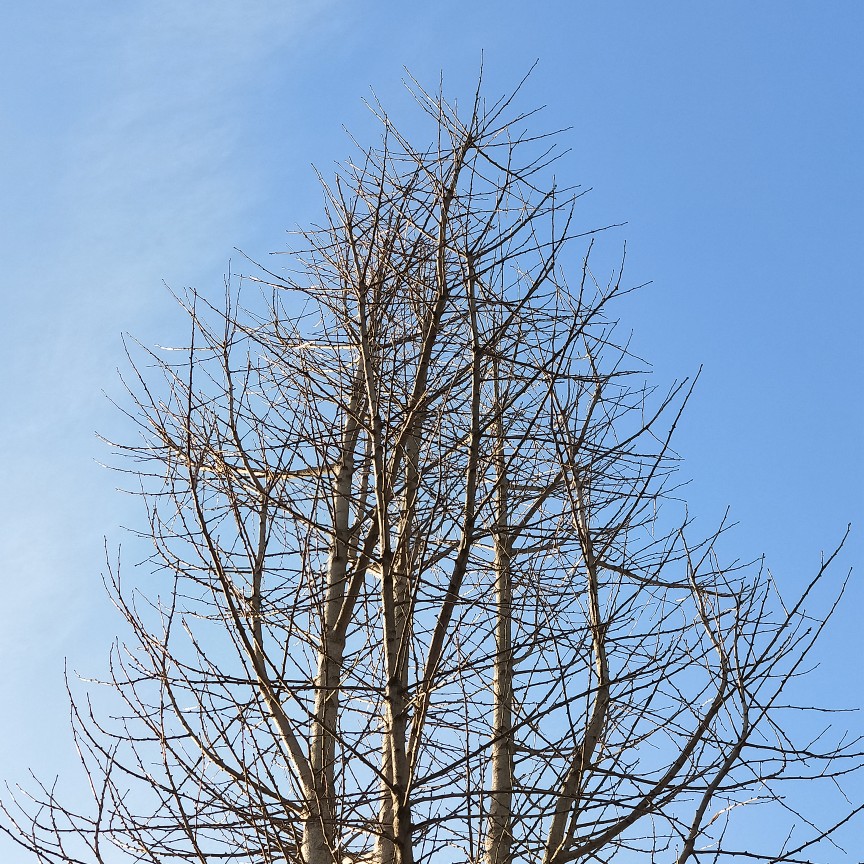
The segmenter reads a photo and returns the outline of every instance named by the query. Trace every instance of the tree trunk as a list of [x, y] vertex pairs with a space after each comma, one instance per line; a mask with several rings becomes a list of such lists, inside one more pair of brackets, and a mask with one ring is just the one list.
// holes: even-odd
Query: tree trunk
[[338, 844], [335, 825], [335, 794], [334, 773], [339, 705], [341, 669], [345, 644], [344, 631], [336, 626], [345, 601], [352, 486], [355, 468], [355, 453], [359, 432], [360, 389], [356, 386], [347, 407], [333, 494], [333, 535], [328, 561], [324, 614], [317, 674], [314, 711], [310, 732], [310, 763], [313, 787], [307, 794], [309, 812], [304, 827], [302, 848], [304, 864], [340, 864], [335, 852]]
[[[494, 539], [495, 557], [494, 561], [496, 604], [496, 654], [493, 682], [493, 718], [489, 810], [485, 848], [485, 864], [510, 864], [512, 857], [513, 735], [512, 720], [513, 676], [512, 637], [512, 578], [511, 569], [512, 539], [510, 535], [509, 493], [504, 442], [503, 418], [499, 414], [496, 423], [497, 450], [495, 454], [495, 468], [497, 489], [495, 502], [496, 520]], [[501, 405], [496, 367], [495, 376], [496, 402], [500, 413]]]

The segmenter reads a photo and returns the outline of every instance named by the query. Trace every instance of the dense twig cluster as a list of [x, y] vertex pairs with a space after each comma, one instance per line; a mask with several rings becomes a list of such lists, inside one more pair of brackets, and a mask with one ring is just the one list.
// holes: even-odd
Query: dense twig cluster
[[[861, 764], [855, 743], [796, 746], [782, 730], [782, 694], [825, 624], [808, 618], [803, 602], [785, 608], [759, 567], [723, 567], [716, 547], [724, 526], [707, 539], [691, 540], [687, 516], [673, 524], [660, 507], [669, 500], [675, 457], [669, 442], [690, 389], [685, 381], [663, 395], [646, 389], [608, 310], [622, 292], [621, 272], [597, 282], [589, 264], [592, 240], [573, 229], [574, 204], [579, 194], [540, 183], [554, 155], [549, 138], [522, 133], [527, 114], [508, 119], [512, 98], [488, 106], [478, 92], [467, 114], [416, 87], [416, 101], [436, 124], [437, 140], [418, 151], [378, 107], [384, 142], [325, 184], [326, 223], [307, 233], [287, 278], [259, 270], [255, 278], [273, 300], [257, 314], [242, 307], [230, 282], [224, 308], [190, 295], [184, 301], [193, 336], [180, 362], [158, 352], [137, 363], [131, 416], [141, 426], [141, 443], [123, 448], [143, 486], [159, 586], [157, 599], [123, 591], [112, 567], [111, 588], [132, 635], [116, 648], [110, 680], [123, 709], [109, 722], [73, 702], [75, 737], [90, 779], [95, 807], [68, 809], [49, 787], [9, 811], [22, 844], [46, 861], [303, 862], [303, 864], [728, 860], [735, 808], [750, 801], [786, 806], [777, 784], [787, 777], [835, 778]], [[795, 834], [781, 850], [750, 850], [748, 860], [806, 861], [834, 826]], [[575, 285], [566, 283], [561, 250], [577, 235], [588, 247]]]

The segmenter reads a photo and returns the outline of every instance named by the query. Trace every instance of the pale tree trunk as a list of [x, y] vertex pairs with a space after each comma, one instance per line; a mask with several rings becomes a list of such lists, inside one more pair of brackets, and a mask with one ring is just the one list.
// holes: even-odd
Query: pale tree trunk
[[408, 662], [407, 651], [401, 649], [408, 636], [408, 621], [404, 611], [409, 599], [406, 580], [398, 573], [392, 580], [394, 598], [391, 631], [393, 635], [386, 640], [388, 652], [396, 659], [388, 664], [387, 704], [382, 749], [382, 762], [383, 792], [379, 816], [382, 832], [377, 839], [377, 860], [384, 864], [405, 864], [412, 861], [410, 810], [405, 802], [409, 779], [406, 745], [407, 735], [407, 705], [406, 698]]
[[585, 773], [590, 767], [605, 724], [610, 698], [610, 685], [606, 646], [606, 626], [601, 617], [597, 561], [590, 532], [583, 481], [574, 467], [569, 491], [586, 573], [588, 609], [588, 620], [591, 633], [594, 670], [597, 679], [592, 706], [581, 744], [577, 747], [559, 788], [555, 810], [547, 838], [543, 860], [544, 864], [556, 864], [567, 860], [566, 855], [573, 841], [573, 822], [578, 808]]
[[410, 776], [406, 745], [407, 739], [407, 663], [408, 617], [406, 613], [409, 596], [407, 574], [394, 564], [392, 551], [386, 547], [382, 562], [382, 603], [384, 615], [384, 643], [387, 680], [386, 687], [384, 730], [382, 738], [382, 776], [384, 785], [380, 817], [382, 833], [378, 841], [378, 853], [381, 864], [410, 864], [413, 860], [411, 814], [407, 799]]
[[[512, 621], [512, 576], [511, 571], [512, 539], [510, 531], [509, 493], [504, 442], [504, 419], [499, 415], [496, 424], [497, 451], [495, 455], [496, 490], [494, 548], [496, 623], [495, 633], [496, 653], [493, 682], [493, 720], [487, 833], [485, 841], [485, 864], [509, 864], [512, 860], [513, 732], [512, 724], [513, 692]], [[499, 412], [501, 404], [496, 370], [496, 400]]]
[[[383, 864], [412, 861], [410, 811], [405, 802], [410, 776], [406, 747], [408, 718], [407, 690], [411, 631], [411, 575], [414, 550], [417, 494], [419, 486], [418, 460], [419, 456], [418, 427], [421, 423], [422, 411], [412, 417], [404, 442], [405, 489], [394, 555], [393, 580], [393, 646], [387, 649], [395, 654], [395, 687], [388, 691], [388, 708], [382, 757], [383, 794], [379, 817], [384, 832], [377, 839], [377, 860]], [[388, 662], [388, 676], [392, 672]]]
[[[436, 254], [436, 299], [422, 325], [423, 341], [416, 374], [409, 400], [409, 417], [395, 449], [393, 471], [397, 470], [401, 458], [405, 464], [405, 489], [402, 511], [398, 528], [395, 555], [387, 550], [382, 531], [382, 603], [385, 634], [385, 653], [388, 682], [382, 741], [382, 800], [379, 815], [380, 831], [376, 844], [376, 863], [381, 864], [413, 864], [412, 816], [408, 796], [415, 753], [408, 741], [408, 666], [412, 624], [411, 603], [412, 593], [411, 578], [415, 538], [416, 506], [420, 475], [419, 470], [420, 438], [422, 431], [430, 360], [449, 293], [445, 264], [449, 210], [468, 147], [467, 141], [456, 155], [450, 181], [441, 199]], [[415, 717], [412, 737], [423, 720]], [[390, 561], [394, 564], [390, 573], [385, 575], [385, 569]]]
[[335, 804], [334, 771], [339, 702], [340, 675], [345, 645], [344, 629], [337, 627], [345, 600], [351, 511], [351, 497], [355, 468], [355, 454], [359, 433], [360, 387], [355, 385], [346, 412], [333, 492], [333, 535], [328, 561], [326, 590], [323, 614], [321, 642], [316, 683], [314, 713], [310, 733], [310, 762], [313, 786], [307, 793], [309, 811], [304, 824], [302, 847], [302, 864], [339, 864], [335, 823]]
[[[393, 570], [393, 634], [395, 638], [387, 650], [396, 656], [393, 668], [388, 664], [389, 683], [384, 743], [382, 750], [382, 774], [384, 786], [380, 811], [380, 822], [386, 833], [378, 836], [378, 860], [383, 864], [407, 860], [403, 854], [396, 854], [400, 835], [404, 844], [406, 831], [410, 847], [410, 824], [404, 827], [405, 811], [400, 813], [408, 783], [407, 758], [405, 754], [407, 730], [408, 647], [410, 640], [410, 617], [408, 613], [410, 602], [410, 547], [397, 541], [397, 563]], [[414, 523], [413, 517], [403, 514], [403, 524], [406, 528]], [[389, 686], [395, 674], [395, 687]], [[417, 474], [410, 466], [409, 473]], [[400, 540], [404, 535], [400, 529]]]
[[405, 805], [409, 777], [406, 744], [407, 721], [405, 675], [402, 670], [405, 651], [405, 605], [399, 600], [405, 596], [404, 575], [399, 574], [399, 565], [392, 546], [390, 515], [391, 484], [389, 478], [393, 465], [388, 467], [382, 419], [379, 410], [378, 380], [373, 357], [373, 344], [367, 325], [367, 306], [361, 285], [358, 302], [361, 357], [368, 410], [374, 478], [375, 509], [380, 552], [381, 600], [386, 684], [385, 693], [384, 727], [382, 733], [382, 777], [383, 795], [381, 831], [379, 838], [379, 858], [385, 864], [391, 860], [396, 864], [412, 864], [410, 809]]

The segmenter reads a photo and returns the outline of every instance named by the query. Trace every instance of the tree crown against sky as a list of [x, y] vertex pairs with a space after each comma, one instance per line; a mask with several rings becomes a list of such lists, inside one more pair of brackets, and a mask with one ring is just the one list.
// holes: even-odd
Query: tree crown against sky
[[858, 745], [829, 736], [795, 743], [785, 732], [786, 690], [800, 672], [824, 621], [804, 611], [826, 570], [822, 567], [800, 601], [783, 603], [765, 569], [723, 562], [719, 529], [700, 538], [677, 505], [672, 437], [691, 385], [654, 390], [614, 325], [614, 303], [628, 291], [621, 266], [606, 280], [592, 272], [592, 232], [577, 227], [579, 193], [553, 184], [554, 138], [534, 131], [536, 117], [514, 111], [512, 97], [487, 103], [479, 89], [466, 111], [415, 86], [416, 98], [436, 129], [431, 144], [417, 149], [379, 107], [384, 143], [361, 153], [325, 186], [324, 225], [305, 233], [285, 275], [260, 269], [244, 279], [270, 292], [266, 309], [229, 285], [223, 307], [190, 293], [183, 301], [193, 329], [187, 350], [139, 358], [130, 389], [142, 443], [123, 446], [147, 503], [158, 589], [128, 594], [112, 569], [113, 592], [132, 634], [113, 656], [111, 684], [123, 707], [118, 720], [102, 721], [78, 703], [73, 727], [94, 792], [93, 810], [68, 809], [45, 787], [18, 822], [22, 842], [49, 860], [100, 860], [106, 847], [125, 849], [132, 858], [303, 862], [459, 860], [564, 862], [640, 852], [680, 861], [739, 849], [757, 860], [804, 861], [848, 814], [820, 827], [800, 822], [774, 849], [737, 848], [735, 823], [742, 804], [785, 810], [783, 779], [835, 779], [861, 764]]

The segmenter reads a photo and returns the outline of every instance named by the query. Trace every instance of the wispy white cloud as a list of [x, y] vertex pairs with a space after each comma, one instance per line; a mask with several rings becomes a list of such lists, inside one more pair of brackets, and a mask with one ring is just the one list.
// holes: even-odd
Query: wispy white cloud
[[0, 323], [0, 440], [5, 454], [0, 506], [0, 557], [5, 601], [0, 605], [0, 663], [8, 671], [0, 683], [0, 704], [24, 708], [30, 678], [46, 655], [54, 658], [82, 640], [99, 580], [101, 533], [115, 534], [128, 506], [109, 491], [116, 481], [92, 461], [104, 455], [92, 432], [113, 426], [116, 419], [101, 390], [116, 388], [113, 368], [121, 361], [120, 331], [131, 330], [147, 338], [167, 328], [163, 316], [171, 307], [160, 280], [181, 284], [219, 279], [246, 215], [266, 187], [262, 174], [238, 155], [247, 100], [269, 65], [331, 23], [332, 2], [222, 2], [150, 0], [145, 4], [78, 3], [73, 15], [63, 3], [21, 5], [7, 29], [18, 41], [0, 64], [0, 73], [11, 85], [0, 106], [10, 121], [0, 147], [0, 184], [3, 188], [0, 280], [5, 312]]

